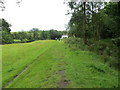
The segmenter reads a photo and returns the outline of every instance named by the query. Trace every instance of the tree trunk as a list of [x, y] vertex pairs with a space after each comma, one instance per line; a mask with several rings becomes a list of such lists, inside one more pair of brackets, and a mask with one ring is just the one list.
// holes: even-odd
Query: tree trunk
[[85, 14], [86, 10], [86, 2], [83, 2], [83, 11], [84, 15], [83, 26], [84, 27], [83, 30], [84, 28], [83, 33], [84, 44], [88, 43], [87, 42], [86, 33], [86, 12]]

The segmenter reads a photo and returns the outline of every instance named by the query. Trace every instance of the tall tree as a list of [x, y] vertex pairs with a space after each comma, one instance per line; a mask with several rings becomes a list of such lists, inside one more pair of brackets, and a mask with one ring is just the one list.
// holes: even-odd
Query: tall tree
[[[69, 14], [73, 15], [72, 16], [69, 23], [69, 27], [71, 34], [72, 34], [77, 37], [82, 37], [84, 41], [85, 45], [87, 41], [87, 39], [93, 35], [89, 35], [93, 33], [90, 32], [93, 32], [95, 37], [95, 39], [99, 40], [100, 36], [100, 24], [99, 20], [101, 20], [98, 18], [101, 18], [99, 12], [102, 8], [100, 7], [102, 7], [104, 3], [98, 2], [100, 3], [86, 2], [81, 2], [78, 1], [74, 2], [69, 2], [67, 3], [71, 10], [70, 12], [69, 10]], [[98, 19], [98, 22], [96, 22], [97, 20], [95, 19]], [[97, 28], [94, 28], [95, 27]]]

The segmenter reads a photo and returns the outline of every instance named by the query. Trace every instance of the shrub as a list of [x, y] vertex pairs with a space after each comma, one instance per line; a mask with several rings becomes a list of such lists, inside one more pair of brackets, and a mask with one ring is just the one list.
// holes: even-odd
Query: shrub
[[84, 43], [83, 39], [79, 38], [71, 37], [72, 38], [65, 39], [65, 43], [67, 43], [69, 47], [73, 49], [74, 51], [76, 49], [87, 50], [97, 53], [97, 54], [102, 56], [104, 60], [105, 64], [107, 62], [110, 66], [118, 68], [119, 62], [118, 64], [118, 59], [117, 58], [119, 57], [118, 52], [119, 54], [119, 49], [118, 48], [114, 43], [113, 45], [112, 40], [103, 40], [95, 41], [91, 39], [87, 40], [86, 46]]

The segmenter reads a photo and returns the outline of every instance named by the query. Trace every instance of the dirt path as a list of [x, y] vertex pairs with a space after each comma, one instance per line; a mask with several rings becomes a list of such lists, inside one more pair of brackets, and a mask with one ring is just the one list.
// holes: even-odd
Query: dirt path
[[58, 88], [67, 88], [69, 84], [69, 80], [66, 79], [66, 74], [65, 76], [66, 69], [66, 65], [64, 61], [63, 61], [59, 63], [58, 67], [63, 67], [63, 69], [58, 71], [57, 74], [61, 75], [61, 79], [58, 83]]
[[69, 84], [69, 82], [65, 77], [65, 70], [59, 70], [61, 71], [57, 71], [59, 72], [57, 73], [61, 75], [61, 79], [59, 83], [57, 84], [59, 84], [59, 88], [67, 88]]

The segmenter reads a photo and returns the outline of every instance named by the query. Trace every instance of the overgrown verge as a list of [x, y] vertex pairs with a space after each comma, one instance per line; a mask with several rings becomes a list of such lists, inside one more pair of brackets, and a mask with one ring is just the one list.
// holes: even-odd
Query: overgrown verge
[[86, 44], [85, 45], [83, 39], [79, 38], [71, 37], [69, 38], [64, 40], [65, 42], [68, 46], [69, 47], [73, 50], [82, 49], [80, 50], [90, 51], [95, 53], [99, 55], [103, 58], [103, 62], [106, 63], [111, 67], [113, 67], [120, 70], [120, 62], [118, 61], [119, 59], [119, 53], [118, 55], [119, 51], [119, 47], [117, 47], [117, 45], [112, 42], [118, 39], [112, 40], [103, 40], [95, 41], [91, 39], [88, 40]]

